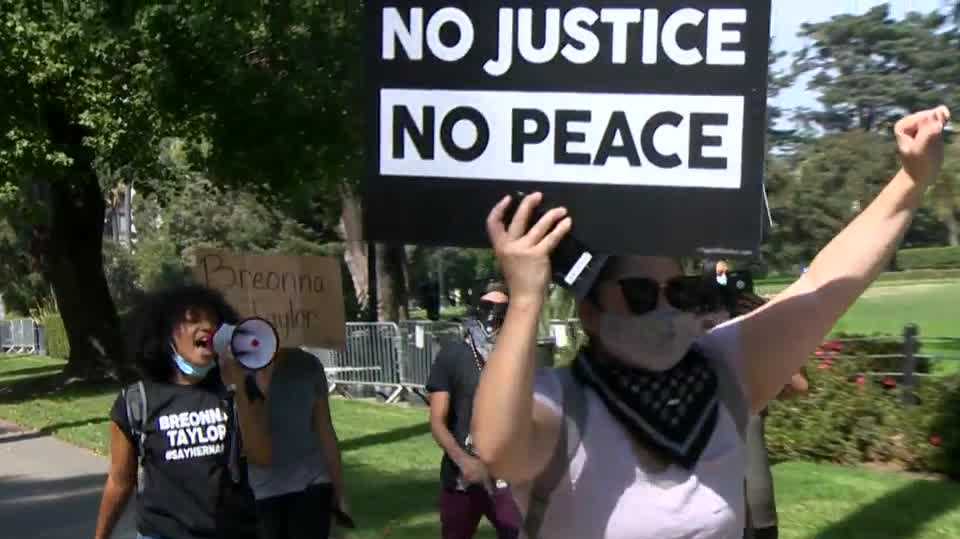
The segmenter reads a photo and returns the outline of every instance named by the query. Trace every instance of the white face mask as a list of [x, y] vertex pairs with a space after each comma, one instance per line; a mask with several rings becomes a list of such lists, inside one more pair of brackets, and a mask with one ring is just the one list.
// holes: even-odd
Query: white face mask
[[723, 273], [725, 274], [718, 274], [716, 279], [719, 285], [726, 286], [728, 282], [727, 274]]
[[705, 333], [703, 321], [699, 316], [672, 308], [661, 306], [650, 312], [640, 316], [625, 316], [604, 312], [599, 314], [597, 331], [595, 337], [600, 343], [605, 351], [624, 364], [630, 366], [658, 372], [670, 369], [682, 360], [694, 342]]

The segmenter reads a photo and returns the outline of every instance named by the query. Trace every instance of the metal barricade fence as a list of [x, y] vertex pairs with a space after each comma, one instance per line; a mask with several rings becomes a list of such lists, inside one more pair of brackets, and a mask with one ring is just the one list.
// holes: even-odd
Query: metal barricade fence
[[7, 353], [12, 351], [13, 345], [12, 321], [2, 320], [4, 321], [0, 321], [0, 353]]
[[33, 319], [18, 319], [14, 320], [0, 321], [0, 349], [3, 353], [26, 354], [31, 354], [37, 352], [39, 334], [37, 325]]
[[427, 383], [432, 365], [440, 349], [448, 342], [463, 339], [463, 332], [461, 324], [454, 322], [407, 321], [399, 323], [402, 337], [402, 354], [400, 360], [400, 383], [407, 388], [424, 389]]
[[328, 376], [332, 382], [356, 385], [392, 386], [400, 387], [399, 358], [401, 339], [399, 327], [393, 322], [380, 322], [376, 323], [346, 323], [346, 343], [343, 350], [334, 351], [331, 356], [331, 365], [327, 367]]

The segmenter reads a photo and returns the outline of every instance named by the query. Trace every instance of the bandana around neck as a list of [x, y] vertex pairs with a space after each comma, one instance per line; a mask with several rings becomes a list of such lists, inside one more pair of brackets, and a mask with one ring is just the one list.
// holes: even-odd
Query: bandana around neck
[[486, 332], [482, 323], [479, 320], [471, 319], [464, 322], [464, 328], [466, 329], [468, 341], [478, 362], [478, 368], [481, 368], [486, 362], [493, 347], [494, 338]]
[[687, 469], [693, 469], [710, 439], [716, 425], [718, 412], [717, 378], [706, 357], [694, 346], [677, 365], [665, 371], [656, 372], [622, 365], [612, 358], [597, 357], [596, 351], [588, 349], [580, 353], [573, 365], [573, 373], [583, 383], [594, 389], [614, 417], [642, 444], [671, 463], [675, 463]]

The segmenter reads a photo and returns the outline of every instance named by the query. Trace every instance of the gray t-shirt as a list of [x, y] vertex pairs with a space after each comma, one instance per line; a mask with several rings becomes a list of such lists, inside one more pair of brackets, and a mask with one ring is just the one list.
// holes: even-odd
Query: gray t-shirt
[[314, 484], [331, 482], [320, 443], [313, 424], [313, 410], [317, 399], [327, 398], [328, 386], [323, 367], [318, 358], [300, 349], [285, 349], [280, 357], [273, 373], [269, 390], [268, 410], [271, 434], [272, 463], [268, 468], [249, 464], [250, 482], [257, 500], [302, 491]]

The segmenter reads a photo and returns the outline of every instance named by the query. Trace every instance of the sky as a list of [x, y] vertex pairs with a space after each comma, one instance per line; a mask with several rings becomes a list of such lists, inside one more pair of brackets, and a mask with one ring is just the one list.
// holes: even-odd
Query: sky
[[[795, 36], [804, 22], [819, 22], [827, 20], [836, 15], [847, 13], [863, 13], [875, 6], [887, 3], [891, 4], [892, 14], [895, 18], [902, 18], [904, 14], [911, 11], [930, 12], [942, 8], [949, 0], [773, 0], [773, 17], [771, 23], [774, 51], [788, 51], [788, 57], [781, 60], [781, 66], [787, 67], [792, 60], [790, 56], [804, 46], [803, 40]], [[777, 105], [790, 108], [801, 106], [817, 108], [817, 94], [805, 89], [805, 81], [800, 81], [793, 87], [785, 91], [774, 101]]]

